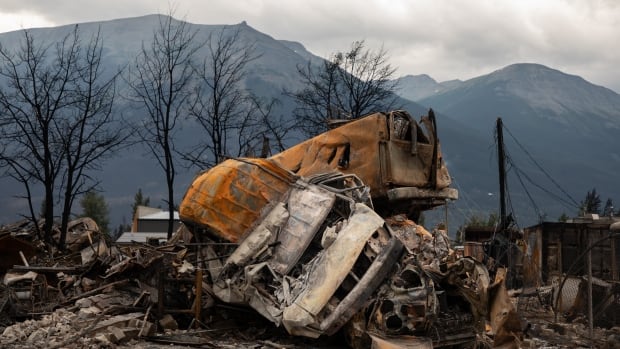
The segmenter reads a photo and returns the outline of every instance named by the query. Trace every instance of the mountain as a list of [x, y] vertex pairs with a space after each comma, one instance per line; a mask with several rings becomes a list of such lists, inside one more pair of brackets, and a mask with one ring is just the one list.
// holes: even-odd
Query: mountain
[[[211, 34], [217, 34], [225, 27], [238, 30], [240, 45], [253, 45], [258, 58], [247, 65], [248, 73], [244, 81], [245, 87], [264, 97], [276, 97], [281, 98], [282, 103], [278, 112], [290, 114], [292, 103], [282, 96], [282, 88], [294, 90], [301, 86], [297, 77], [297, 66], [307, 64], [308, 60], [317, 61], [321, 59], [307, 51], [302, 44], [289, 41], [280, 41], [256, 30], [243, 21], [234, 25], [207, 25], [191, 24], [191, 30], [197, 32], [196, 39], [204, 42]], [[101, 188], [110, 208], [113, 228], [121, 222], [131, 222], [131, 207], [134, 195], [140, 187], [145, 195], [150, 197], [152, 205], [164, 207], [165, 187], [163, 172], [159, 169], [147, 150], [137, 147], [120, 150], [113, 158], [103, 164], [103, 171], [92, 174], [101, 180]], [[85, 41], [99, 31], [103, 42], [103, 53], [102, 58], [105, 73], [111, 74], [120, 69], [127, 69], [141, 50], [142, 45], [148, 46], [152, 41], [154, 30], [162, 19], [161, 15], [148, 15], [140, 17], [78, 24], [80, 36]], [[18, 198], [24, 190], [6, 178], [0, 178], [0, 224], [11, 222], [18, 219], [17, 214], [27, 213], [26, 201]], [[28, 29], [37, 44], [52, 45], [58, 42], [74, 29], [75, 24], [50, 28]], [[117, 112], [135, 120], [142, 117], [139, 106], [132, 104], [125, 98], [128, 94], [124, 80], [120, 78], [118, 88], [119, 94], [116, 103]], [[178, 167], [175, 192], [179, 201], [197, 171]], [[24, 37], [22, 30], [0, 34], [0, 44], [7, 48], [19, 47]], [[191, 140], [201, 136], [200, 131], [191, 125], [183, 125], [178, 136], [182, 140]], [[198, 58], [208, 55], [208, 47], [204, 47], [197, 54]], [[41, 195], [35, 195], [36, 201], [41, 201]], [[80, 209], [76, 204], [74, 210], [77, 214]], [[36, 210], [39, 204], [35, 201]]]
[[[513, 205], [518, 205], [525, 222], [535, 222], [538, 214], [547, 214], [547, 219], [555, 220], [563, 211], [570, 216], [578, 213], [574, 201], [580, 201], [589, 189], [596, 188], [603, 201], [609, 198], [620, 200], [620, 192], [616, 183], [620, 167], [620, 95], [607, 88], [592, 84], [580, 77], [572, 75], [538, 64], [514, 64], [488, 74], [465, 81], [453, 88], [422, 98], [419, 102], [468, 125], [480, 136], [486, 136], [489, 155], [494, 149], [493, 133], [497, 117], [501, 117], [506, 130], [504, 138], [510, 158], [515, 164], [510, 166], [508, 175], [510, 188], [518, 200], [513, 200]], [[460, 184], [475, 194], [473, 200], [479, 202], [490, 201], [485, 196], [498, 190], [477, 180], [470, 180]], [[441, 142], [447, 157], [472, 155], [463, 146], [468, 143], [456, 143], [444, 137]], [[481, 172], [464, 163], [450, 168], [451, 174], [457, 178], [464, 173]], [[486, 162], [496, 168], [494, 157], [488, 157]], [[526, 193], [521, 182], [528, 188]]]
[[397, 85], [397, 94], [406, 99], [417, 102], [425, 98], [439, 94], [457, 87], [463, 82], [459, 80], [452, 80], [439, 83], [429, 76], [425, 74], [419, 75], [409, 75], [396, 79]]
[[[281, 102], [274, 114], [292, 117], [293, 101], [283, 93], [283, 89], [294, 91], [302, 87], [296, 67], [321, 62], [321, 58], [306, 50], [302, 43], [275, 39], [252, 28], [245, 22], [233, 25], [212, 25], [190, 24], [190, 30], [196, 31], [196, 40], [203, 41], [213, 34], [217, 34], [225, 27], [239, 30], [239, 45], [254, 46], [257, 58], [247, 66], [247, 73], [243, 82], [246, 88], [260, 96], [278, 98]], [[135, 193], [140, 187], [144, 195], [150, 197], [151, 205], [165, 207], [164, 201], [166, 189], [164, 175], [148, 151], [138, 146], [121, 150], [102, 165], [102, 171], [91, 175], [101, 180], [100, 188], [110, 208], [111, 228], [115, 228], [118, 224], [131, 222], [131, 207]], [[78, 24], [80, 36], [85, 40], [100, 31], [103, 42], [103, 54], [104, 70], [110, 74], [120, 69], [127, 69], [141, 50], [142, 45], [150, 46], [154, 30], [162, 19], [158, 14], [139, 17]], [[18, 220], [18, 214], [28, 213], [25, 199], [17, 198], [22, 195], [23, 189], [7, 178], [0, 178], [0, 225]], [[76, 25], [53, 27], [28, 30], [36, 42], [54, 44], [61, 41]], [[117, 112], [134, 121], [142, 119], [140, 106], [130, 103], [126, 97], [128, 93], [126, 83], [122, 78], [118, 83], [119, 96], [116, 101]], [[175, 191], [176, 201], [179, 202], [198, 170], [177, 167]], [[177, 135], [179, 141], [187, 143], [204, 136], [200, 129], [185, 120]], [[23, 39], [23, 31], [0, 33], [0, 43], [5, 47], [18, 47]], [[418, 117], [427, 112], [425, 108], [410, 101], [402, 100], [398, 104]], [[206, 46], [196, 53], [198, 57], [208, 56], [209, 52]], [[39, 207], [43, 195], [35, 194], [35, 210]], [[301, 140], [298, 134], [289, 141], [291, 146]], [[76, 204], [73, 211], [79, 214], [80, 208]]]
[[[505, 135], [509, 154], [515, 165], [509, 167], [511, 202], [522, 225], [535, 222], [541, 212], [553, 221], [563, 212], [573, 216], [577, 209], [550, 199], [538, 188], [530, 193], [520, 188], [516, 164], [525, 183], [525, 172], [534, 183], [553, 188], [546, 175], [521, 152], [519, 145], [523, 145], [542, 167], [549, 174], [578, 201], [594, 186], [604, 202], [607, 196], [620, 199], [615, 182], [620, 169], [619, 141], [614, 137], [620, 126], [620, 97], [612, 91], [589, 83], [581, 78], [538, 65], [516, 64], [477, 78], [464, 81], [453, 80], [439, 83], [426, 75], [402, 77], [399, 106], [417, 117], [425, 114], [430, 106], [436, 111], [439, 136], [445, 160], [461, 198], [449, 206], [450, 233], [471, 215], [481, 216], [497, 210], [497, 168], [494, 150], [493, 126], [500, 115], [510, 133]], [[244, 83], [247, 88], [262, 96], [279, 98], [282, 102], [276, 114], [292, 117], [293, 101], [282, 93], [282, 89], [295, 90], [301, 87], [296, 67], [312, 62], [321, 62], [321, 58], [306, 50], [301, 43], [274, 39], [243, 22], [228, 26], [239, 30], [241, 43], [255, 46], [258, 58], [250, 64]], [[103, 171], [92, 174], [101, 181], [101, 188], [110, 208], [113, 229], [120, 222], [131, 222], [131, 204], [139, 187], [152, 205], [164, 207], [165, 183], [162, 172], [144, 148], [134, 147], [121, 150], [101, 166]], [[148, 45], [161, 17], [157, 15], [79, 24], [81, 36], [88, 37], [100, 29], [103, 40], [105, 70], [110, 73], [128, 66], [139, 52], [142, 45]], [[25, 200], [17, 198], [24, 190], [6, 178], [0, 178], [0, 224], [15, 221], [20, 213], [26, 212]], [[32, 29], [31, 34], [40, 42], [55, 43], [75, 27], [70, 25], [61, 27]], [[133, 118], [140, 118], [140, 109], [128, 102], [126, 87], [119, 81], [118, 112]], [[180, 168], [176, 178], [175, 192], [178, 203], [198, 170]], [[212, 33], [217, 33], [225, 26], [192, 24], [191, 28], [197, 31], [197, 38], [204, 40]], [[24, 35], [19, 31], [0, 34], [0, 45], [11, 47], [19, 44]], [[178, 138], [190, 141], [203, 135], [198, 128], [186, 123], [179, 131]], [[443, 221], [443, 213], [438, 211], [427, 215]], [[535, 212], [529, 196], [534, 199], [540, 212]], [[199, 57], [208, 55], [207, 47], [198, 52]], [[289, 145], [301, 140], [293, 137]], [[79, 214], [79, 206], [73, 209]]]

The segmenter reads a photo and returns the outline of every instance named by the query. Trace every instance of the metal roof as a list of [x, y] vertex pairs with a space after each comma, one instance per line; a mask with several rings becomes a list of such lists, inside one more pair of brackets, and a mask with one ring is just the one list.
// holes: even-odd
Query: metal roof
[[134, 242], [146, 243], [148, 238], [155, 238], [159, 240], [167, 240], [167, 232], [125, 232], [115, 241], [118, 243], [129, 243]]
[[[141, 220], [168, 220], [169, 218], [169, 211], [163, 211], [155, 213], [154, 213], [142, 216], [137, 219]], [[179, 214], [176, 210], [173, 215], [175, 220], [179, 220]]]

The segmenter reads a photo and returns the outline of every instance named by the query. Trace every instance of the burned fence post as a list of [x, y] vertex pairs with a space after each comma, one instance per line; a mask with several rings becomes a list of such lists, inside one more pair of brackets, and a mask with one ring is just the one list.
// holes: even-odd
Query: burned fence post
[[194, 323], [196, 328], [200, 327], [201, 321], [201, 310], [202, 304], [201, 306], [202, 289], [203, 273], [200, 267], [196, 271], [195, 282], [196, 292], [194, 306]]
[[157, 297], [158, 305], [158, 316], [161, 320], [164, 314], [164, 290], [165, 276], [166, 278], [163, 262], [160, 262], [160, 265], [158, 269], [157, 267], [157, 285], [158, 299]]

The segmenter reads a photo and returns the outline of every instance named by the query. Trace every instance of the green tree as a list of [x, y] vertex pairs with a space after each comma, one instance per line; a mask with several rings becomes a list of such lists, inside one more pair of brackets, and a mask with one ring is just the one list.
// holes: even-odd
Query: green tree
[[484, 226], [492, 227], [496, 226], [499, 222], [499, 216], [497, 213], [493, 212], [490, 212], [487, 220]]
[[496, 227], [499, 222], [499, 215], [494, 212], [490, 212], [486, 219], [482, 216], [475, 214], [469, 217], [467, 221], [462, 225], [458, 228], [455, 239], [458, 244], [462, 244], [464, 241], [465, 230], [469, 227], [485, 228], [488, 227]]
[[601, 201], [599, 196], [597, 193], [595, 188], [591, 189], [593, 190], [587, 192], [585, 199], [580, 203], [580, 215], [583, 215], [587, 213], [600, 214], [600, 209]]
[[97, 224], [101, 232], [105, 234], [109, 234], [108, 224], [109, 226], [109, 211], [108, 206], [103, 195], [99, 194], [92, 189], [84, 194], [80, 202], [82, 209], [82, 217], [89, 217], [93, 219]]
[[492, 227], [496, 226], [499, 222], [499, 218], [498, 214], [494, 212], [490, 212], [487, 219], [482, 216], [474, 214], [475, 215], [470, 216], [468, 220], [464, 224], [465, 227]]
[[567, 214], [566, 216], [566, 213], [562, 213], [562, 215], [558, 218], [558, 222], [567, 222], [569, 218]]
[[613, 202], [611, 198], [608, 198], [603, 209], [602, 214], [604, 216], [605, 216], [609, 217], [614, 215], [614, 213], [613, 208], [614, 210]]
[[134, 197], [134, 202], [132, 206], [132, 218], [134, 217], [137, 210], [138, 206], [148, 206], [150, 202], [150, 198], [148, 197], [144, 197], [142, 193], [141, 189], [140, 187]]

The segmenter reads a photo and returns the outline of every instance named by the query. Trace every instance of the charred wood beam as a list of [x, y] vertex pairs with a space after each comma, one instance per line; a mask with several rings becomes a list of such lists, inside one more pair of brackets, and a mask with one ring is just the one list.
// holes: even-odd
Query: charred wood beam
[[126, 284], [130, 281], [129, 279], [126, 279], [122, 280], [106, 284], [100, 287], [96, 288], [92, 290], [70, 298], [59, 304], [62, 305], [66, 305], [70, 303], [74, 302], [79, 299], [87, 297], [98, 293], [107, 288], [114, 287]]
[[196, 273], [196, 295], [194, 305], [194, 319], [197, 321], [195, 322], [197, 328], [201, 322], [201, 309], [202, 287], [202, 282], [203, 276], [202, 269], [198, 269]]
[[79, 274], [85, 270], [85, 268], [81, 267], [57, 266], [59, 267], [36, 266], [30, 266], [14, 265], [13, 268], [15, 270], [25, 271], [44, 272], [59, 272]]

